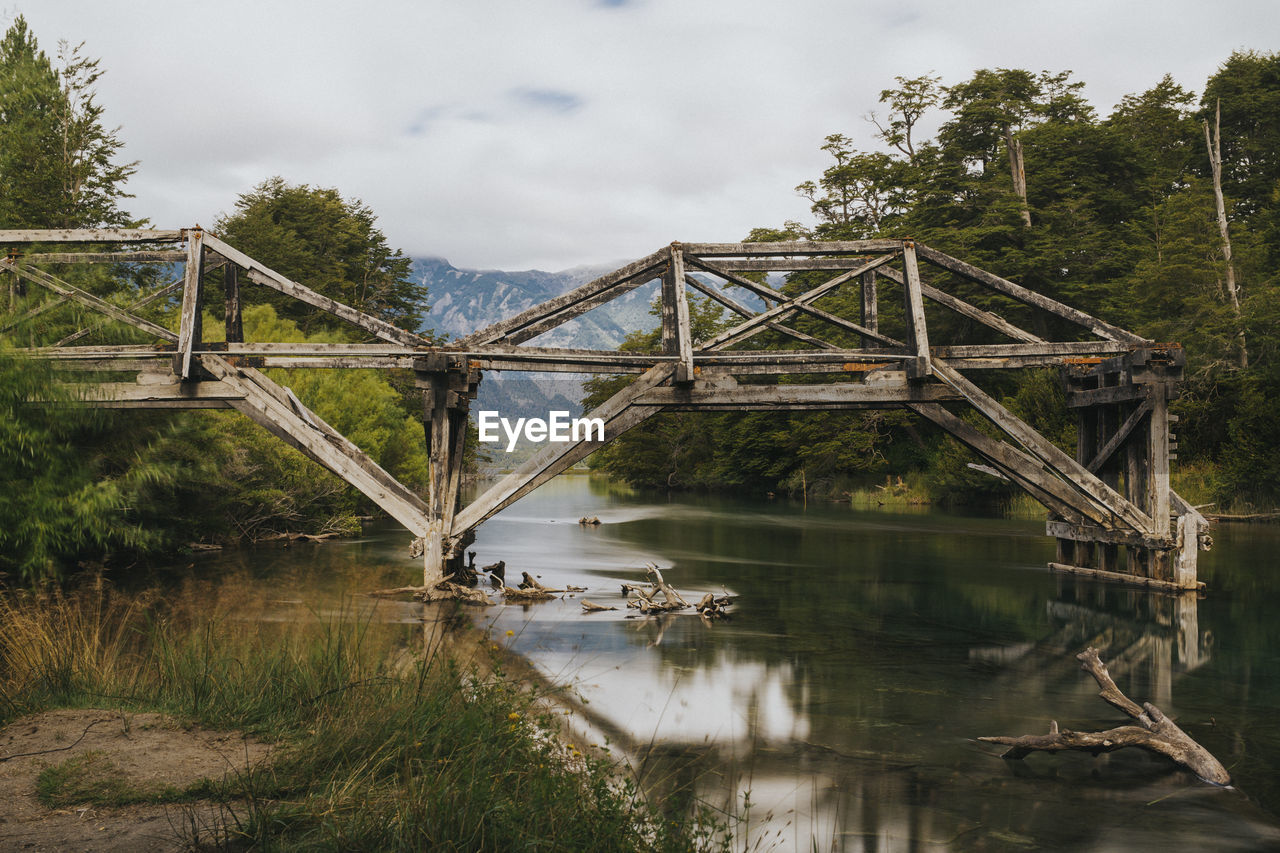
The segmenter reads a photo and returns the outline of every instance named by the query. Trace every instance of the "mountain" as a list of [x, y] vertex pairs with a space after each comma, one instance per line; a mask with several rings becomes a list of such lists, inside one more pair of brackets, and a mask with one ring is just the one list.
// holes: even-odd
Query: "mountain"
[[[576, 267], [558, 272], [478, 270], [458, 269], [442, 258], [420, 258], [413, 261], [413, 277], [427, 287], [431, 304], [425, 326], [452, 339], [457, 339], [586, 283], [621, 266], [625, 263]], [[615, 349], [629, 332], [652, 327], [656, 321], [647, 313], [658, 289], [655, 282], [631, 291], [604, 305], [531, 341], [530, 345]]]

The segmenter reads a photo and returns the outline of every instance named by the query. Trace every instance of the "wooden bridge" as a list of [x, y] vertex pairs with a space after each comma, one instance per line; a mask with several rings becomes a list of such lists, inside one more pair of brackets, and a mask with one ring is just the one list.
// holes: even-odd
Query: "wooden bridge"
[[[600, 441], [552, 443], [463, 508], [458, 505], [469, 407], [486, 369], [638, 375], [590, 415], [604, 420], [606, 442], [663, 411], [908, 409], [945, 430], [1049, 509], [1047, 533], [1059, 541], [1054, 569], [1169, 590], [1197, 590], [1197, 551], [1208, 546], [1207, 521], [1169, 487], [1169, 400], [1176, 396], [1185, 358], [1179, 344], [1158, 344], [912, 240], [760, 243], [675, 243], [557, 297], [444, 346], [317, 293], [266, 267], [199, 227], [175, 230], [0, 231], [1, 270], [50, 292], [50, 299], [0, 325], [0, 334], [67, 300], [154, 337], [152, 345], [103, 346], [81, 344], [91, 327], [33, 352], [93, 376], [88, 403], [119, 408], [230, 408], [238, 410], [350, 483], [407, 528], [423, 551], [428, 583], [458, 564], [478, 525], [590, 454]], [[424, 393], [424, 422], [433, 477], [424, 497], [401, 484], [265, 373], [262, 368], [411, 369]], [[661, 352], [641, 353], [531, 346], [530, 340], [642, 285], [661, 282]], [[1058, 366], [1079, 428], [1075, 457], [1057, 447], [976, 384], [967, 372]], [[364, 344], [245, 342], [242, 334], [240, 285], [263, 286], [341, 318], [372, 339]], [[124, 307], [98, 298], [57, 275], [67, 264], [182, 263], [183, 276]], [[693, 340], [687, 294], [692, 288], [743, 319], [706, 342]], [[201, 327], [205, 279], [221, 273], [227, 342], [205, 343]], [[177, 332], [140, 317], [133, 311], [157, 300], [181, 301]], [[778, 273], [802, 273], [813, 285], [795, 296], [772, 287]], [[788, 338], [790, 348], [751, 349], [746, 342], [765, 331]], [[839, 292], [853, 319], [817, 304]], [[759, 311], [730, 296], [731, 285], [763, 301]], [[990, 426], [982, 429], [953, 410], [971, 406]], [[1001, 314], [1022, 318], [1035, 332], [1014, 324]]]

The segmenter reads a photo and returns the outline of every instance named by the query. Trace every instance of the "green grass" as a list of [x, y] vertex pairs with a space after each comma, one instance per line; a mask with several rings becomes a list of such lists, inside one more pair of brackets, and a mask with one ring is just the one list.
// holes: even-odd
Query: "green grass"
[[228, 843], [274, 850], [693, 850], [725, 847], [723, 828], [710, 823], [673, 824], [662, 819], [614, 767], [562, 743], [553, 721], [540, 717], [528, 688], [506, 679], [489, 663], [483, 677], [456, 662], [441, 642], [424, 644], [421, 625], [376, 625], [347, 613], [298, 623], [255, 620], [256, 603], [209, 584], [175, 593], [122, 596], [99, 583], [81, 591], [0, 595], [0, 723], [54, 707], [91, 707], [164, 712], [207, 727], [241, 730], [279, 744], [270, 762], [193, 790], [143, 789], [120, 782], [108, 760], [89, 752], [48, 768], [40, 778], [42, 800], [52, 803], [179, 802], [200, 796], [237, 805]]

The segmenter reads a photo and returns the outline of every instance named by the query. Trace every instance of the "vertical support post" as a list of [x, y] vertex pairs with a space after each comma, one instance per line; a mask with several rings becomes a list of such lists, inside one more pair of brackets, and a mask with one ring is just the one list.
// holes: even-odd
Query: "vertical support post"
[[[861, 325], [874, 332], [878, 332], [878, 309], [877, 274], [874, 269], [861, 275], [862, 294], [861, 317]], [[869, 336], [862, 336], [862, 346], [865, 348], [877, 346], [879, 342]]]
[[242, 310], [238, 281], [238, 268], [235, 264], [228, 262], [224, 267], [223, 277], [225, 296], [225, 338], [228, 343], [240, 343], [244, 341], [243, 333]]
[[670, 247], [670, 260], [662, 285], [662, 332], [664, 353], [679, 356], [674, 379], [678, 382], [688, 382], [693, 380], [692, 336], [685, 280], [685, 267], [680, 243], [674, 241]]
[[1147, 386], [1152, 407], [1149, 419], [1149, 445], [1150, 463], [1148, 473], [1149, 512], [1153, 523], [1152, 535], [1166, 538], [1170, 537], [1170, 477], [1168, 432], [1169, 428], [1166, 386], [1162, 381]]
[[424, 586], [430, 587], [444, 578], [444, 536], [447, 529], [444, 524], [443, 513], [449, 477], [450, 421], [447, 415], [448, 389], [444, 371], [433, 371], [427, 375], [427, 392], [424, 398], [424, 421], [428, 446], [430, 477], [427, 500], [430, 523], [424, 547]]
[[203, 270], [203, 231], [197, 228], [187, 230], [188, 245], [179, 333], [174, 371], [183, 380], [190, 378], [193, 349], [202, 341], [202, 293], [201, 282]]
[[929, 345], [923, 303], [923, 298], [915, 248], [913, 241], [904, 241], [903, 246], [904, 280], [904, 303], [908, 332], [907, 338], [909, 345], [913, 347], [915, 354], [914, 362], [907, 362], [908, 377], [917, 378], [929, 376], [931, 372]]

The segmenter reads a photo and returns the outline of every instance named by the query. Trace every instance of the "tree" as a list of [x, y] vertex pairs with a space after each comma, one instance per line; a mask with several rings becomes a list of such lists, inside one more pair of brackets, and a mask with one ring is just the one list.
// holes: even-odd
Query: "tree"
[[[372, 210], [357, 199], [344, 200], [337, 189], [287, 184], [281, 177], [273, 177], [238, 198], [234, 214], [220, 216], [214, 227], [228, 243], [278, 272], [326, 296], [407, 329], [418, 331], [427, 308], [425, 287], [411, 279], [411, 262], [399, 249], [391, 250]], [[298, 322], [304, 331], [315, 328], [349, 328], [339, 320], [281, 294], [263, 294], [282, 317]]]
[[813, 235], [821, 239], [861, 239], [880, 233], [888, 221], [905, 209], [908, 198], [905, 164], [882, 153], [866, 153], [855, 151], [849, 138], [839, 134], [828, 135], [821, 150], [828, 152], [836, 162], [826, 169], [818, 182], [807, 181], [796, 187], [796, 191], [810, 200], [812, 210], [819, 221]]
[[138, 164], [116, 162], [123, 145], [116, 130], [103, 126], [103, 109], [96, 101], [95, 85], [102, 74], [98, 60], [83, 56], [83, 46], [60, 45], [58, 69], [53, 66], [24, 21], [19, 15], [0, 41], [0, 183], [6, 190], [0, 197], [0, 225], [9, 228], [62, 228], [127, 225], [128, 216], [119, 204], [130, 196], [123, 188]]
[[943, 94], [943, 89], [940, 85], [941, 77], [927, 74], [916, 78], [894, 77], [899, 88], [882, 90], [879, 97], [880, 103], [889, 105], [890, 113], [883, 127], [872, 112], [868, 118], [876, 125], [880, 139], [906, 156], [911, 164], [916, 162], [916, 148], [913, 134], [918, 121], [928, 109], [938, 104]]

